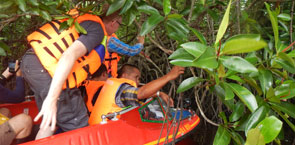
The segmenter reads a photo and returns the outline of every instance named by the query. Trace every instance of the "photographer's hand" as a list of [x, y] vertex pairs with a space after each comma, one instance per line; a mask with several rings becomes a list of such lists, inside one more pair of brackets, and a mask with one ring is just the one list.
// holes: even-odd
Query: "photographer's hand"
[[20, 69], [19, 62], [20, 61], [16, 60], [15, 67], [16, 76], [20, 77], [22, 75]]
[[7, 79], [11, 76], [13, 75], [13, 74], [9, 72], [9, 67], [5, 68], [7, 69], [1, 74]]

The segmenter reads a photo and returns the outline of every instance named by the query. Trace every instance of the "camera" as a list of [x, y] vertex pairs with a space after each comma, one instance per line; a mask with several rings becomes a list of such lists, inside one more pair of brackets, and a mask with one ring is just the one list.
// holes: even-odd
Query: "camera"
[[[12, 73], [16, 73], [15, 66], [16, 68], [16, 60], [11, 60], [13, 61], [9, 61], [8, 64], [9, 72]], [[21, 62], [18, 62], [18, 66], [20, 63]]]

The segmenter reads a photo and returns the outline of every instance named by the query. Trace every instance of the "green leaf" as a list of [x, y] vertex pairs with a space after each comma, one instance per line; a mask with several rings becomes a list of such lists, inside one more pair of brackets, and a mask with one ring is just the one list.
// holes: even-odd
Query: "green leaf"
[[199, 83], [205, 80], [200, 78], [195, 77], [191, 77], [189, 78], [184, 80], [179, 86], [177, 90], [177, 93], [180, 93], [185, 91], [193, 87]]
[[188, 39], [188, 35], [189, 31], [187, 24], [187, 22], [182, 19], [171, 18], [169, 19], [168, 19], [166, 23], [165, 22], [166, 26], [166, 27], [168, 34], [169, 37], [180, 42], [181, 43], [183, 41]]
[[264, 119], [269, 111], [269, 108], [263, 105], [261, 106], [251, 114], [251, 116], [246, 125], [245, 130], [245, 134], [248, 134], [248, 131], [251, 129], [256, 127], [258, 123]]
[[283, 52], [279, 52], [278, 55], [278, 57], [282, 59], [283, 60], [284, 60], [290, 64], [291, 65], [293, 66], [291, 67], [295, 67], [295, 63], [293, 59], [285, 53]]
[[266, 97], [269, 101], [274, 102], [280, 103], [280, 98], [276, 96], [275, 95], [274, 89], [271, 87], [267, 90], [266, 95]]
[[217, 37], [215, 42], [215, 46], [223, 36], [228, 26], [229, 18], [231, 4], [232, 0], [230, 0], [228, 4], [228, 6], [222, 20], [218, 30]]
[[145, 4], [143, 5], [142, 5], [138, 7], [137, 8], [138, 11], [146, 13], [152, 15], [160, 15], [159, 11], [153, 7], [146, 4]]
[[285, 99], [289, 99], [294, 97], [295, 95], [295, 84], [294, 82], [288, 83], [289, 82], [285, 82], [282, 84], [276, 88], [275, 88], [274, 92], [275, 90], [275, 94], [276, 98]]
[[48, 12], [41, 10], [40, 12], [40, 16], [44, 19], [48, 21], [51, 21], [52, 19]]
[[120, 15], [123, 14], [129, 10], [132, 6], [134, 2], [134, 0], [126, 0], [126, 1], [121, 11], [120, 10]]
[[282, 121], [281, 121], [277, 118], [275, 116], [271, 116], [266, 118], [257, 125], [257, 128], [260, 129], [261, 134], [265, 137], [264, 138], [265, 143], [269, 143], [275, 139], [280, 132], [282, 128]]
[[291, 64], [287, 61], [283, 60], [279, 58], [275, 58], [274, 61], [284, 68], [286, 70], [289, 72], [294, 74], [295, 72], [295, 67], [291, 66], [293, 65]]
[[153, 30], [157, 25], [158, 24], [164, 20], [164, 17], [158, 14], [155, 14], [151, 16], [143, 23], [140, 33], [140, 36], [142, 36], [147, 34]]
[[75, 25], [75, 29], [76, 29], [78, 33], [87, 34], [87, 32], [76, 20], [74, 24]]
[[115, 0], [110, 6], [107, 12], [106, 16], [107, 16], [115, 12], [121, 8], [122, 8], [122, 7], [125, 3], [126, 0]]
[[258, 93], [258, 95], [262, 95], [262, 91], [260, 87], [257, 85], [256, 80], [251, 77], [247, 76], [246, 75], [244, 79], [247, 83], [248, 84], [254, 88], [255, 88], [255, 89]]
[[245, 141], [242, 136], [238, 133], [234, 131], [229, 132], [231, 133], [231, 137], [235, 142], [235, 144], [233, 145], [244, 145], [245, 143]]
[[[238, 38], [229, 40], [225, 42], [224, 48], [222, 50], [222, 54], [232, 54], [245, 53], [255, 51], [263, 48], [268, 45], [267, 44], [265, 41], [261, 40], [257, 40], [257, 38], [250, 38], [246, 35], [247, 36], [243, 35]], [[246, 37], [241, 37], [244, 36]]]
[[233, 98], [232, 100], [225, 100], [225, 92], [223, 88], [219, 85], [215, 85], [214, 88], [214, 90], [217, 95], [220, 99], [230, 110], [234, 110], [235, 105], [234, 107], [234, 102]]
[[260, 68], [258, 77], [259, 79], [261, 88], [264, 94], [266, 94], [266, 91], [269, 90], [269, 87], [270, 89], [273, 83], [273, 77], [271, 71], [262, 69], [261, 70]]
[[194, 56], [189, 53], [183, 48], [179, 48], [169, 56], [169, 59], [187, 59], [193, 61], [195, 59]]
[[61, 31], [65, 30], [69, 28], [69, 24], [68, 26], [67, 21], [65, 21], [61, 23], [59, 28], [59, 32], [63, 32]]
[[83, 8], [80, 8], [79, 11], [82, 12], [87, 13], [93, 9], [93, 8], [97, 6], [98, 5], [91, 4], [93, 5], [89, 5]]
[[228, 56], [220, 58], [221, 61], [224, 66], [229, 69], [235, 71], [242, 73], [245, 73], [258, 72], [257, 68], [250, 63], [244, 59], [238, 56]]
[[275, 41], [275, 45], [277, 51], [278, 48], [279, 37], [278, 26], [278, 22], [276, 14], [270, 10], [270, 8], [269, 3], [268, 5], [265, 1], [264, 3], [267, 9], [267, 11], [269, 15], [271, 22], [273, 30]]
[[53, 18], [56, 20], [60, 20], [68, 18], [70, 18], [70, 16], [64, 15], [60, 16], [57, 16]]
[[175, 13], [173, 14], [169, 14], [167, 17], [167, 19], [172, 19], [170, 18], [179, 19], [183, 18], [183, 15]]
[[294, 109], [295, 111], [295, 105], [291, 103], [287, 102], [276, 103], [274, 102], [269, 102], [269, 104], [270, 104], [281, 111], [282, 111], [287, 114], [293, 118], [295, 118], [295, 114]]
[[74, 22], [75, 19], [71, 17], [66, 21], [68, 26], [72, 26]]
[[189, 27], [189, 28], [195, 35], [200, 41], [202, 44], [206, 45], [207, 44], [206, 39], [199, 31], [193, 28]]
[[265, 145], [264, 137], [261, 133], [259, 129], [256, 128], [254, 129], [249, 130], [248, 134], [247, 135], [247, 139], [245, 145]]
[[218, 67], [218, 63], [216, 59], [216, 54], [213, 48], [209, 47], [207, 47], [206, 51], [196, 60], [193, 61], [195, 67], [198, 67], [206, 69], [210, 68], [214, 69]]
[[[1, 56], [6, 56], [6, 52], [8, 52], [10, 54], [11, 53], [11, 50], [9, 46], [1, 41], [0, 41], [0, 54]], [[5, 52], [5, 51], [7, 51]]]
[[39, 6], [39, 4], [37, 0], [28, 0], [29, 3], [34, 6]]
[[195, 60], [199, 58], [206, 50], [207, 46], [197, 42], [189, 42], [179, 45], [183, 48], [189, 53], [195, 57]]
[[187, 26], [187, 22], [185, 20], [181, 19], [174, 18], [170, 18], [169, 20], [168, 18], [167, 24], [169, 24], [176, 30], [178, 30], [185, 34], [185, 35], [189, 33], [189, 27]]
[[229, 118], [230, 122], [234, 122], [240, 119], [244, 114], [244, 104], [243, 103], [239, 101], [236, 105], [235, 103], [235, 107], [233, 112], [230, 116]]
[[255, 96], [247, 89], [237, 84], [232, 83], [228, 83], [233, 92], [237, 95], [248, 108], [251, 112], [252, 112], [258, 108], [258, 107]]
[[291, 16], [290, 15], [285, 13], [282, 13], [277, 16], [277, 17], [282, 20], [285, 21], [290, 21], [291, 20]]
[[8, 18], [10, 16], [5, 14], [0, 14], [0, 19], [3, 18]]
[[176, 60], [171, 60], [170, 63], [174, 65], [185, 67], [195, 66], [195, 65], [192, 60], [184, 59], [174, 59]]
[[171, 9], [171, 7], [170, 0], [163, 0], [163, 10], [165, 15], [168, 15], [170, 13]]
[[21, 11], [26, 12], [26, 1], [24, 0], [16, 0], [16, 2], [20, 10], [23, 10]]
[[213, 145], [227, 145], [230, 143], [231, 137], [230, 139], [230, 134], [223, 126], [219, 126], [214, 139]]
[[236, 75], [230, 75], [232, 76], [228, 76], [227, 78], [233, 80], [234, 80], [241, 83], [245, 83], [245, 81], [238, 76]]
[[129, 9], [126, 14], [126, 17], [123, 17], [126, 19], [127, 23], [128, 27], [129, 26], [132, 24], [136, 17], [137, 13], [137, 12], [133, 7]]
[[234, 94], [229, 85], [225, 82], [222, 83], [225, 91], [225, 100], [230, 100], [234, 98]]

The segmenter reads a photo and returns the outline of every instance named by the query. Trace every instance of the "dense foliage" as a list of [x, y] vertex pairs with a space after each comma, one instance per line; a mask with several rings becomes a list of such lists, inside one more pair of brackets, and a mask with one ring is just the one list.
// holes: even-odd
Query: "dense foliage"
[[[225, 1], [209, 0], [115, 0], [108, 1], [111, 5], [107, 12], [107, 15], [119, 10], [123, 16], [125, 25], [120, 28], [118, 35], [125, 42], [132, 43], [137, 35], [147, 35], [145, 47], [142, 55], [130, 58], [124, 57], [121, 61], [136, 63], [141, 67], [144, 75], [142, 81], [147, 82], [168, 72], [170, 68], [170, 64], [183, 66], [191, 68], [181, 78], [186, 78], [181, 82], [174, 82], [165, 89], [172, 97], [179, 93], [179, 102], [187, 99], [195, 101], [199, 113], [205, 121], [218, 127], [213, 143], [215, 145], [239, 144], [256, 145], [261, 145], [274, 142], [278, 144], [292, 144], [285, 136], [291, 136], [287, 132], [294, 134], [295, 130], [294, 120], [295, 116], [294, 110], [295, 82], [293, 78], [295, 71], [295, 52], [293, 48], [294, 28], [293, 19], [294, 1], [266, 0], [262, 1], [254, 0], [231, 0]], [[20, 0], [10, 1], [0, 0], [0, 55], [19, 59], [27, 47], [25, 39], [26, 35], [53, 18], [58, 19], [69, 18], [60, 29], [65, 29], [70, 26], [74, 26], [81, 34], [86, 32], [65, 12], [77, 6], [81, 14], [89, 12], [99, 15], [104, 12], [103, 5], [104, 1], [98, 1], [45, 0], [41, 1], [33, 0]], [[1, 58], [2, 67], [6, 59]]]

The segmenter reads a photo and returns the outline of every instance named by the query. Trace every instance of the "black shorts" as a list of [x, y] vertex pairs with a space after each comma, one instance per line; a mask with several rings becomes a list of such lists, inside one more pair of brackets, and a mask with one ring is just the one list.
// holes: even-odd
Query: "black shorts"
[[[67, 131], [87, 126], [89, 117], [88, 118], [87, 110], [79, 89], [77, 87], [72, 89], [67, 89], [62, 91], [59, 97], [57, 104], [57, 124], [62, 130]], [[52, 78], [49, 74], [44, 68], [37, 57], [34, 53], [32, 49], [29, 49], [23, 57], [22, 59], [21, 68], [22, 74], [24, 78], [28, 83], [30, 87], [34, 92], [35, 98], [39, 111], [41, 110], [42, 104], [46, 97], [48, 93]]]

